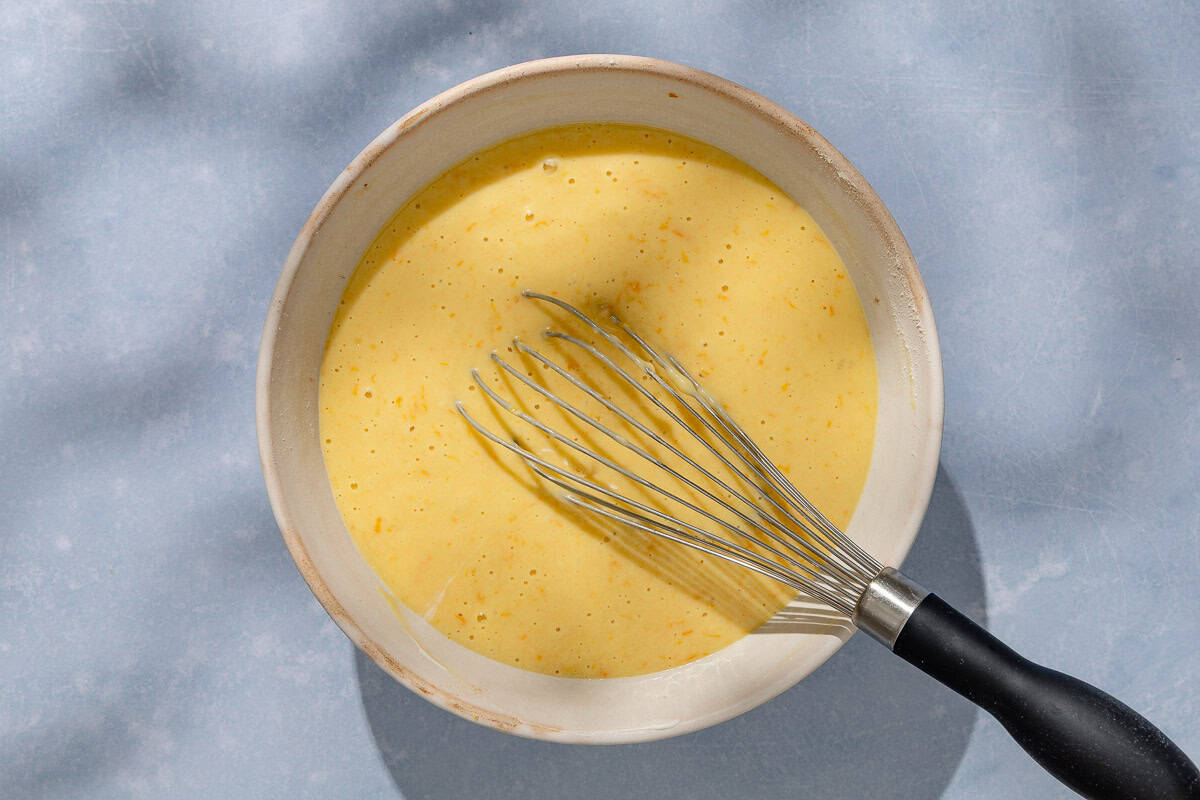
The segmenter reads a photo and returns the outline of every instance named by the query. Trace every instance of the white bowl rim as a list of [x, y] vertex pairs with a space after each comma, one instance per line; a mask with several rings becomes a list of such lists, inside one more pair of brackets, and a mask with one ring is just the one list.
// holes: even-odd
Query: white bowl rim
[[[656, 58], [616, 54], [583, 54], [540, 59], [516, 64], [471, 78], [425, 101], [390, 125], [359, 153], [330, 185], [307, 219], [290, 250], [272, 296], [264, 325], [256, 376], [256, 429], [265, 484], [279, 529], [298, 570], [323, 608], [356, 646], [397, 681], [434, 704], [464, 719], [522, 736], [567, 742], [618, 743], [649, 740], [695, 731], [745, 712], [740, 708], [719, 719], [696, 719], [660, 736], [647, 734], [634, 737], [543, 734], [536, 726], [471, 704], [435, 687], [398, 662], [369, 637], [341, 605], [311, 559], [289, 514], [272, 444], [268, 391], [278, 330], [285, 301], [312, 240], [344, 196], [373, 162], [402, 136], [441, 109], [463, 99], [520, 80], [557, 73], [598, 72], [652, 73], [723, 95], [799, 135], [836, 170], [840, 178], [858, 198], [859, 205], [883, 237], [915, 301], [913, 311], [919, 323], [930, 357], [921, 364], [929, 388], [929, 431], [922, 452], [913, 453], [920, 470], [906, 523], [895, 530], [894, 542], [903, 559], [911, 549], [930, 498], [936, 476], [944, 418], [944, 388], [940, 348], [928, 294], [914, 258], [899, 227], [872, 187], [851, 163], [818, 132], [783, 107], [745, 87], [699, 69]], [[794, 686], [839, 649], [847, 637], [833, 638], [829, 651], [806, 671], [792, 673]], [[775, 691], [758, 702], [768, 701]]]

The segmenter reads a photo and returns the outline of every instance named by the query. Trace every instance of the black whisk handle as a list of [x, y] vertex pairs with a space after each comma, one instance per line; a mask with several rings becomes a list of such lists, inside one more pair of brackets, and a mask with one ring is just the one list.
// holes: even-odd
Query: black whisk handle
[[1016, 741], [1044, 768], [1082, 796], [1096, 800], [1200, 800], [1200, 772], [1186, 754], [1145, 718], [1113, 697], [1084, 682], [1025, 659], [935, 595], [929, 594], [918, 604], [896, 638], [892, 651], [995, 716]]

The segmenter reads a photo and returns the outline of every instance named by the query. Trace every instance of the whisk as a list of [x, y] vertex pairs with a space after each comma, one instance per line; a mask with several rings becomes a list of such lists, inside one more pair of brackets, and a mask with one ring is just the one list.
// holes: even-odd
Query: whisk
[[[749, 435], [675, 357], [656, 348], [610, 311], [603, 323], [560, 299], [526, 290], [524, 296], [556, 308], [581, 325], [589, 338], [547, 328], [543, 335], [582, 360], [567, 357], [565, 366], [517, 338], [511, 348], [539, 370], [528, 370], [491, 354], [502, 375], [531, 391], [538, 401], [610, 442], [645, 473], [589, 444], [588, 438], [553, 428], [495, 389], [473, 369], [474, 382], [488, 400], [534, 434], [541, 447], [495, 433], [456, 403], [457, 410], [481, 436], [520, 457], [540, 479], [557, 488], [560, 499], [593, 516], [664, 538], [759, 573], [830, 606], [896, 654], [992, 714], [1036, 761], [1072, 789], [1088, 798], [1200, 798], [1200, 773], [1186, 755], [1151, 723], [1118, 700], [1084, 682], [1026, 660], [939, 598], [891, 567], [881, 564], [822, 514], [770, 460]], [[622, 390], [603, 393], [596, 375]], [[633, 401], [618, 405], [618, 393]]]

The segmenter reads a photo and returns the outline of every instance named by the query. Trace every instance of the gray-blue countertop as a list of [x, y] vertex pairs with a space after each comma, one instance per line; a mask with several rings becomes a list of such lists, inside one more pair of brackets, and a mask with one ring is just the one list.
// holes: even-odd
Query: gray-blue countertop
[[875, 186], [908, 236], [931, 293], [944, 350], [947, 412], [941, 474], [908, 570], [1031, 656], [1094, 681], [1145, 713], [1195, 756], [1200, 754], [1200, 11], [1191, 3], [968, 3], [478, 2], [473, 4], [21, 2], [0, 5], [0, 791], [4, 797], [491, 798], [1068, 797], [983, 714], [859, 636], [810, 678], [771, 703], [719, 727], [661, 743], [610, 748], [564, 747], [516, 739], [454, 719], [398, 686], [354, 649], [316, 603], [290, 561], [272, 519], [256, 457], [253, 372], [267, 302], [292, 239], [332, 178], [381, 130], [420, 101], [470, 76], [533, 57], [581, 52], [625, 52], [663, 57], [715, 72], [770, 96], [806, 119], [843, 151]]

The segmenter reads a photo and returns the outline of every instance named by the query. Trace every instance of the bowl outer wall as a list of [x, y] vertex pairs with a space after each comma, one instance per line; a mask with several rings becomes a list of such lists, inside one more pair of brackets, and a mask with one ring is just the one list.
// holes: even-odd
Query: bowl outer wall
[[[880, 418], [871, 470], [860, 506], [847, 530], [885, 563], [899, 565], [914, 541], [936, 474], [943, 410], [941, 363], [929, 300], [911, 254], [895, 222], [862, 176], [819, 134], [773, 102], [718, 77], [670, 62], [627, 56], [592, 55], [549, 59], [517, 65], [475, 78], [424, 103], [383, 132], [339, 176], [315, 208], [292, 248], [270, 305], [260, 355], [256, 398], [260, 453], [271, 503], [289, 551], [318, 600], [358, 647], [401, 682], [447, 710], [486, 725], [525, 736], [559, 741], [609, 743], [651, 740], [702, 728], [753, 708], [794, 684], [830, 657], [849, 633], [753, 635], [705, 659], [654, 675], [596, 681], [547, 677], [499, 664], [451, 643], [397, 603], [404, 625], [398, 625], [389, 599], [353, 546], [336, 510], [324, 471], [316, 425], [316, 395], [320, 356], [338, 298], [364, 247], [407, 196], [471, 153], [522, 132], [561, 123], [592, 120], [654, 124], [715, 144], [763, 172], [813, 213], [841, 254], [864, 303], [880, 369]], [[380, 163], [405, 154], [418, 168], [385, 172]], [[778, 153], [794, 153], [805, 169], [779, 172]], [[478, 114], [488, 116], [487, 142], [468, 127]], [[352, 235], [339, 235], [338, 226], [356, 228]]]

